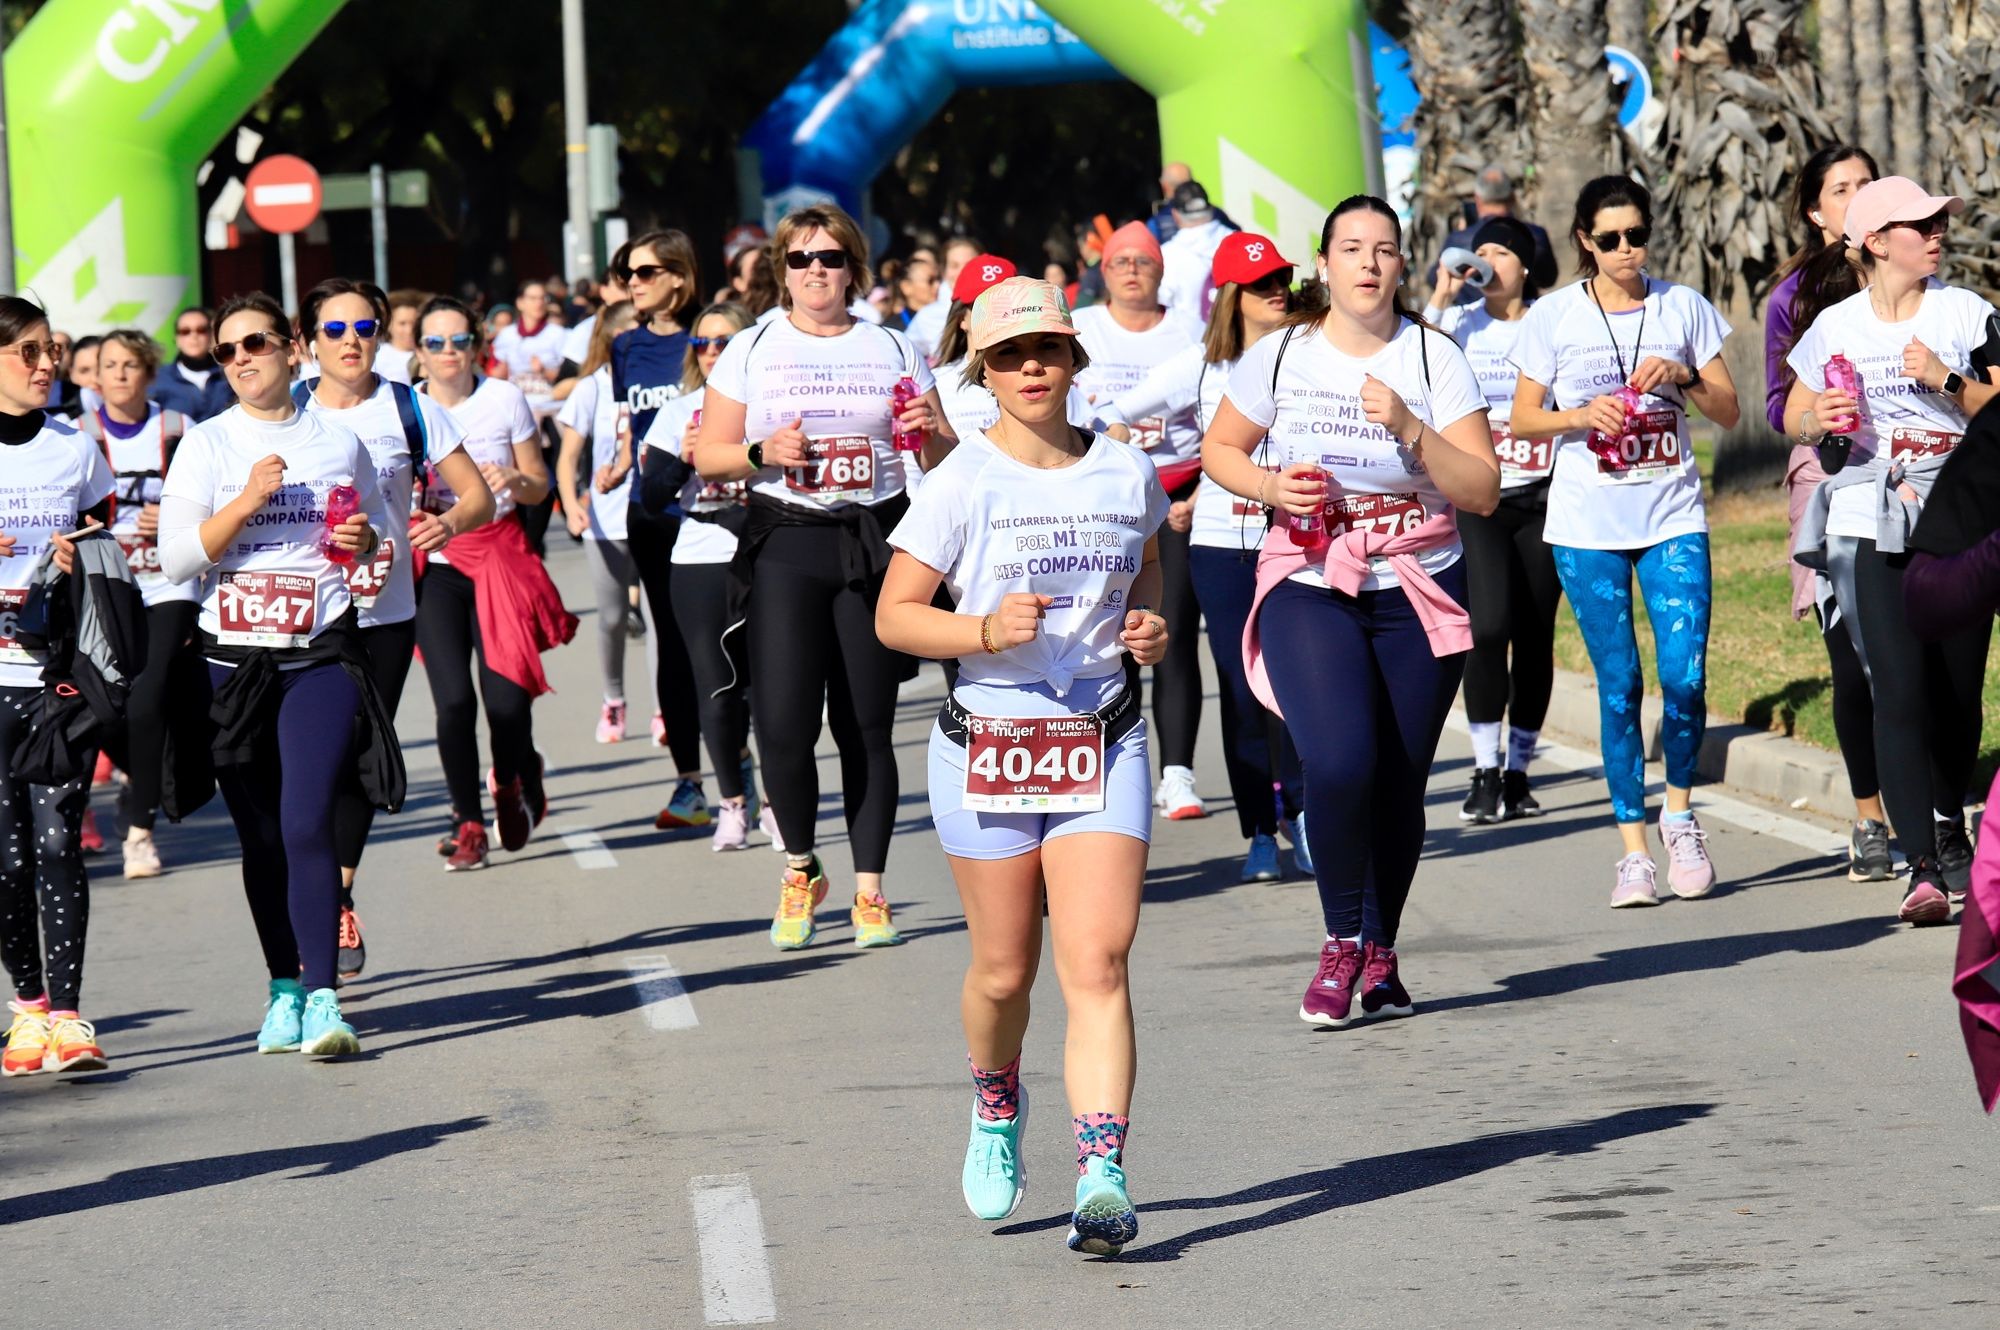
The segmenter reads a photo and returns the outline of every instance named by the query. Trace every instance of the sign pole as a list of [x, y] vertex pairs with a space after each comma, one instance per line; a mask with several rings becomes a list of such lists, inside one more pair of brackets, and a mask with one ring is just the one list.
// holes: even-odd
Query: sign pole
[[384, 167], [378, 162], [369, 167], [374, 280], [377, 286], [387, 290], [389, 282], [388, 271], [388, 226], [387, 179]]
[[562, 0], [562, 25], [566, 170], [570, 241], [565, 257], [565, 277], [571, 281], [596, 275], [589, 198], [589, 178], [585, 44], [582, 0]]
[[281, 270], [281, 295], [283, 306], [288, 316], [294, 315], [298, 308], [298, 288], [294, 232], [279, 233], [278, 241]]
[[[4, 85], [4, 73], [0, 73], [0, 290], [8, 294], [17, 294], [11, 198]], [[0, 30], [0, 70], [4, 71], [5, 33]]]

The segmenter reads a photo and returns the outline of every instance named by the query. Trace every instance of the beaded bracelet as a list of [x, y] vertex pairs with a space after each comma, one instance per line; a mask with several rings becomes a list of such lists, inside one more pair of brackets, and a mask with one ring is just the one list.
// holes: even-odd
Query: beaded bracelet
[[989, 614], [982, 617], [980, 631], [981, 646], [987, 654], [1000, 654], [1000, 648], [994, 645], [990, 636], [990, 629], [993, 615]]

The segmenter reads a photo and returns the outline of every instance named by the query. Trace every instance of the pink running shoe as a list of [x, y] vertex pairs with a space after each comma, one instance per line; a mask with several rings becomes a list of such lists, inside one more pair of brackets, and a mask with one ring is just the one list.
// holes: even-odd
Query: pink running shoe
[[1613, 909], [1657, 905], [1660, 901], [1655, 884], [1657, 870], [1654, 861], [1645, 852], [1634, 852], [1621, 859], [1616, 865], [1617, 877], [1610, 904]]
[[1916, 926], [1944, 924], [1950, 921], [1951, 909], [1946, 884], [1935, 860], [1920, 858], [1910, 865], [1909, 890], [1899, 908], [1898, 919]]
[[1670, 856], [1668, 876], [1670, 889], [1676, 897], [1686, 900], [1698, 899], [1710, 893], [1716, 885], [1715, 870], [1705, 846], [1706, 834], [1695, 817], [1679, 820], [1670, 819], [1663, 811], [1659, 828], [1660, 836]]
[[667, 729], [663, 714], [659, 710], [652, 715], [650, 732], [653, 746], [658, 747], [665, 747], [667, 743]]
[[595, 741], [600, 744], [611, 744], [621, 742], [625, 736], [626, 720], [626, 705], [622, 700], [616, 702], [608, 701], [603, 704], [595, 733]]
[[712, 853], [747, 850], [748, 816], [746, 805], [740, 803], [722, 802], [714, 811], [714, 830], [711, 842]]
[[778, 822], [773, 811], [767, 801], [762, 808], [759, 823], [760, 828], [770, 840], [772, 850], [781, 854], [785, 852], [785, 846]]
[[1324, 943], [1316, 972], [1304, 996], [1299, 1012], [1300, 1019], [1319, 1028], [1341, 1029], [1353, 1023], [1352, 1006], [1357, 978], [1361, 975], [1364, 957], [1360, 944], [1340, 939], [1329, 939]]

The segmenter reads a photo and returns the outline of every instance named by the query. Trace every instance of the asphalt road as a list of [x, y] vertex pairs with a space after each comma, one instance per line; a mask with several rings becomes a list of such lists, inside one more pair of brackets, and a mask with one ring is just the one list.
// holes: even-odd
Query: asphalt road
[[[948, 872], [928, 828], [922, 747], [940, 686], [933, 670], [906, 693], [898, 735], [907, 787], [888, 885], [908, 945], [860, 953], [835, 908], [809, 951], [778, 954], [765, 938], [781, 862], [764, 848], [728, 856], [651, 830], [672, 769], [643, 739], [603, 748], [590, 741], [596, 698], [589, 619], [576, 643], [550, 658], [559, 694], [538, 703], [538, 740], [553, 762], [551, 823], [527, 849], [478, 874], [445, 876], [431, 848], [444, 811], [426, 691], [414, 681], [404, 716], [413, 781], [409, 809], [378, 824], [359, 889], [370, 971], [343, 996], [366, 1053], [333, 1065], [252, 1052], [265, 984], [220, 803], [160, 838], [170, 875], [130, 884], [99, 859], [85, 998], [113, 1065], [78, 1081], [14, 1080], [0, 1087], [0, 1245], [6, 1325], [120, 1327], [323, 1325], [673, 1327], [773, 1321], [788, 1326], [1926, 1326], [1993, 1326], [2000, 1230], [1994, 1127], [1977, 1109], [1947, 987], [1954, 933], [1897, 926], [1894, 890], [1847, 884], [1825, 852], [1837, 832], [1727, 800], [1705, 816], [1727, 888], [1710, 900], [1637, 912], [1606, 909], [1616, 842], [1595, 772], [1543, 766], [1544, 820], [1466, 831], [1454, 819], [1469, 766], [1462, 736], [1449, 734], [1430, 790], [1432, 837], [1401, 940], [1416, 1019], [1316, 1034], [1295, 1017], [1320, 936], [1310, 884], [1241, 885], [1233, 817], [1160, 825], [1133, 969], [1142, 1063], [1129, 1160], [1143, 1231], [1121, 1260], [1085, 1260], [1063, 1249], [1074, 1157], [1060, 1083], [1061, 999], [1045, 964], [1023, 1067], [1035, 1099], [1029, 1195], [1013, 1222], [986, 1226], [966, 1214], [956, 1186], [969, 1098], [955, 999], [967, 949]], [[825, 857], [838, 894], [850, 876], [829, 759]], [[552, 563], [573, 604], [589, 603], [581, 558], [565, 547]], [[1200, 776], [1212, 797], [1224, 790], [1210, 711]]]

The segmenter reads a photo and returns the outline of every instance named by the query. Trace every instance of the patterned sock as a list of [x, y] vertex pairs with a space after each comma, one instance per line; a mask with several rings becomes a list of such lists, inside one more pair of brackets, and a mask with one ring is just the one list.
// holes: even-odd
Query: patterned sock
[[1122, 1152], [1129, 1126], [1128, 1116], [1098, 1112], [1076, 1115], [1073, 1119], [1073, 1127], [1078, 1143], [1078, 1171], [1081, 1175], [1085, 1170], [1085, 1162], [1091, 1155], [1123, 1158]]
[[1009, 1121], [1017, 1116], [1020, 1087], [1019, 1075], [1020, 1054], [1004, 1067], [990, 1071], [979, 1069], [968, 1053], [968, 1063], [971, 1068], [977, 1096], [976, 1110], [982, 1121]]
[[1508, 738], [1507, 770], [1526, 772], [1538, 743], [1540, 731], [1525, 731], [1517, 727], [1510, 730]]
[[1474, 750], [1475, 766], [1481, 770], [1497, 768], [1500, 763], [1501, 727], [1500, 722], [1472, 722], [1468, 725]]

